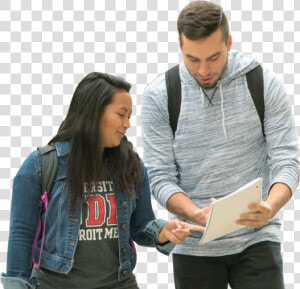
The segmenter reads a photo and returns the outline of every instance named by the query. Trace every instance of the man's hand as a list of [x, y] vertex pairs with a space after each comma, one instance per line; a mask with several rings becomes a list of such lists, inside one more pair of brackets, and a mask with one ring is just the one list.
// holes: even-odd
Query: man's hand
[[[170, 197], [167, 203], [167, 207], [168, 211], [177, 216], [183, 219], [191, 221], [193, 223], [204, 225], [206, 225], [207, 221], [209, 215], [210, 207], [200, 208], [192, 202], [192, 201], [189, 197], [182, 193], [176, 193]], [[215, 201], [215, 199], [211, 197], [211, 202]]]
[[[207, 207], [200, 209], [201, 208], [197, 208], [196, 210], [194, 210], [191, 216], [191, 220], [194, 222], [205, 226], [207, 222], [209, 216], [210, 208], [211, 207]], [[215, 198], [211, 198], [211, 203], [212, 203], [216, 200]]]
[[289, 187], [282, 183], [275, 183], [270, 190], [269, 195], [266, 201], [262, 201], [260, 204], [254, 203], [249, 205], [249, 209], [254, 210], [256, 212], [241, 214], [240, 219], [235, 222], [238, 224], [258, 228], [259, 228], [267, 224], [269, 220], [273, 218], [277, 213], [288, 201], [292, 197], [292, 193]]
[[190, 230], [198, 231], [202, 231], [202, 233], [205, 229], [206, 228], [197, 225], [193, 225], [185, 222], [183, 222], [177, 219], [176, 219], [169, 221], [162, 229], [158, 237], [158, 243], [162, 244], [168, 241], [170, 241], [176, 244], [181, 244], [186, 238], [190, 234]]
[[272, 210], [271, 206], [268, 202], [264, 201], [260, 202], [262, 203], [253, 203], [248, 206], [249, 210], [253, 210], [256, 212], [251, 212], [242, 214], [240, 215], [240, 219], [236, 221], [237, 224], [252, 227], [259, 228], [267, 224], [269, 220], [270, 220], [272, 215], [271, 214]]

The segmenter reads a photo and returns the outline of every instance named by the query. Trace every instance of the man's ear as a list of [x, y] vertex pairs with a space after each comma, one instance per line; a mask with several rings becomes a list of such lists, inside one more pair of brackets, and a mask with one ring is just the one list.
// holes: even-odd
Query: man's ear
[[232, 37], [229, 33], [227, 41], [227, 48], [228, 52], [231, 50], [232, 46]]
[[179, 35], [178, 40], [180, 49], [182, 52], [182, 45], [183, 45], [181, 37]]

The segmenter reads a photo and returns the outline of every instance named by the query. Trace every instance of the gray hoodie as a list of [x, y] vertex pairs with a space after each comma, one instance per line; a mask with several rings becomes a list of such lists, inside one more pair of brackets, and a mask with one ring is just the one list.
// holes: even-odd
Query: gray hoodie
[[[264, 68], [264, 91], [265, 111], [264, 126], [265, 138], [262, 131], [261, 123], [247, 86], [246, 73], [256, 67], [258, 63], [256, 59], [233, 50], [228, 53], [228, 67], [225, 75], [217, 84], [216, 88], [204, 91], [212, 98], [212, 106], [195, 80], [190, 74], [183, 63], [180, 64], [180, 74], [182, 90], [181, 109], [176, 132], [174, 139], [169, 122], [166, 87], [164, 74], [153, 81], [145, 90], [143, 101], [142, 118], [144, 154], [145, 163], [148, 170], [151, 188], [154, 196], [159, 203], [165, 207], [168, 199], [177, 192], [181, 192], [187, 195], [200, 208], [210, 206], [210, 197], [219, 198], [225, 196], [258, 177], [263, 177], [263, 200], [267, 198], [270, 187], [277, 182], [285, 183], [294, 192], [299, 182], [299, 163], [297, 158], [298, 148], [296, 130], [286, 90], [280, 80], [268, 70]], [[175, 246], [174, 253], [202, 256], [218, 256], [232, 254], [240, 252], [250, 245], [266, 240], [280, 242], [280, 221], [276, 217], [261, 229], [247, 227], [218, 239], [202, 245], [198, 244], [203, 234], [199, 232], [192, 232], [183, 244]]]

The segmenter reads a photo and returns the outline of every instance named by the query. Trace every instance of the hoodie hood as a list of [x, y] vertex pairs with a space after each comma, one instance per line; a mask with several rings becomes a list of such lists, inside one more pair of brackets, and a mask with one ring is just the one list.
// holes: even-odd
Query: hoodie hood
[[[231, 50], [228, 54], [228, 60], [227, 69], [224, 77], [220, 80], [219, 81], [219, 85], [221, 100], [221, 104], [222, 122], [224, 137], [227, 138], [226, 124], [225, 123], [226, 117], [224, 111], [224, 99], [222, 86], [225, 85], [240, 76], [244, 75], [259, 65], [258, 61], [253, 56], [242, 54], [239, 52], [235, 50]], [[203, 89], [202, 92], [203, 94]]]
[[220, 81], [224, 84], [233, 80], [242, 75], [244, 75], [259, 65], [259, 63], [256, 58], [250, 55], [246, 55], [241, 53], [240, 52], [235, 50], [231, 50], [228, 54], [228, 60], [227, 69], [225, 75]]

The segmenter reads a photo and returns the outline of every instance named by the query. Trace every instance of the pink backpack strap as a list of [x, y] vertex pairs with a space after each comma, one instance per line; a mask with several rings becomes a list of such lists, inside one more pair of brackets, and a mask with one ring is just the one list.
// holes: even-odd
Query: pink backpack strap
[[41, 267], [40, 266], [41, 257], [43, 249], [44, 242], [45, 236], [46, 221], [47, 213], [48, 201], [47, 192], [45, 191], [41, 198], [39, 202], [39, 208], [40, 206], [39, 213], [38, 224], [34, 240], [32, 248], [31, 264], [31, 268], [33, 266], [34, 254], [37, 243], [41, 230], [41, 214], [43, 210], [44, 207], [45, 211], [43, 226], [43, 230], [41, 244], [40, 253], [38, 263], [34, 265], [37, 268]]
[[133, 250], [136, 256], [137, 252], [136, 254], [136, 248], [132, 237], [130, 234], [131, 243]]

